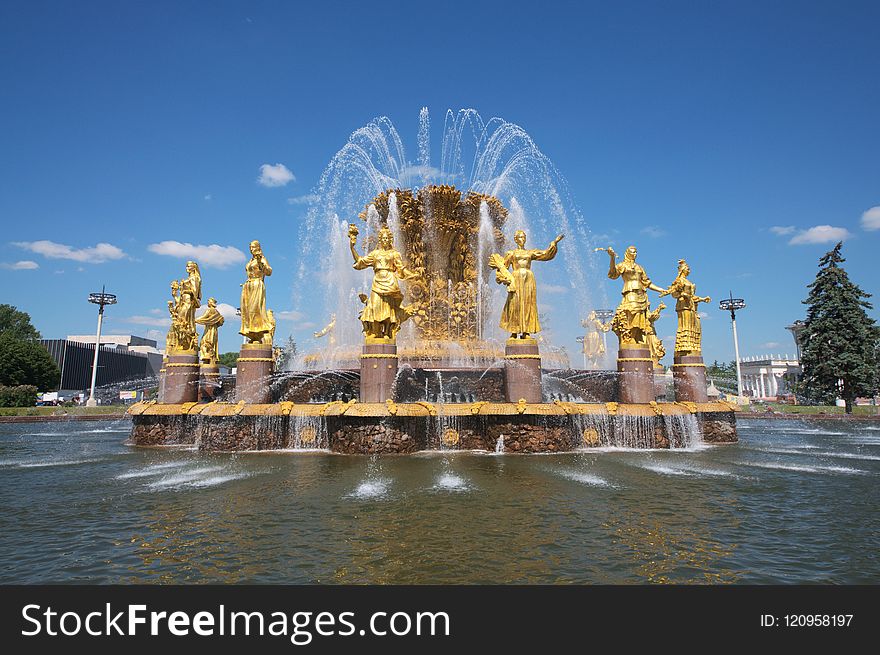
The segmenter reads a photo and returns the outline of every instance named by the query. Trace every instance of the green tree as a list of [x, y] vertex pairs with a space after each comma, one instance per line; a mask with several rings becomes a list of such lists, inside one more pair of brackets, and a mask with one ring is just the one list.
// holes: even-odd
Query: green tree
[[239, 356], [239, 352], [227, 352], [222, 354], [218, 357], [218, 361], [220, 365], [232, 368], [236, 367]]
[[7, 304], [0, 304], [0, 336], [5, 335], [10, 335], [17, 339], [25, 341], [40, 341], [41, 335], [32, 324], [30, 316], [25, 312], [20, 311], [14, 306]]
[[297, 345], [292, 335], [289, 335], [285, 344], [281, 349], [281, 353], [276, 362], [277, 370], [285, 370], [293, 359], [296, 357], [298, 350]]
[[816, 279], [808, 286], [809, 294], [804, 302], [808, 307], [805, 327], [803, 332], [802, 361], [803, 375], [801, 388], [808, 401], [831, 404], [837, 396], [844, 400], [847, 414], [852, 413], [853, 403], [858, 396], [873, 395], [877, 389], [878, 377], [878, 343], [880, 339], [880, 329], [865, 312], [873, 306], [865, 300], [871, 296], [849, 280], [847, 273], [840, 265], [846, 260], [841, 256], [841, 242], [821, 258]]
[[56, 388], [60, 380], [60, 370], [46, 349], [38, 342], [22, 340], [10, 334], [1, 334], [0, 339], [0, 385], [10, 386], [29, 385], [35, 386], [41, 391], [47, 391]]

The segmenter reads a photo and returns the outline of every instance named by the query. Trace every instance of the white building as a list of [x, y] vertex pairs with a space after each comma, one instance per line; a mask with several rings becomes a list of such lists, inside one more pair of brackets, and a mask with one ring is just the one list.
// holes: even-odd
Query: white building
[[788, 380], [797, 379], [801, 374], [801, 368], [797, 358], [793, 358], [788, 355], [763, 355], [744, 358], [740, 360], [744, 395], [757, 399], [774, 400], [780, 396], [794, 393], [789, 386]]

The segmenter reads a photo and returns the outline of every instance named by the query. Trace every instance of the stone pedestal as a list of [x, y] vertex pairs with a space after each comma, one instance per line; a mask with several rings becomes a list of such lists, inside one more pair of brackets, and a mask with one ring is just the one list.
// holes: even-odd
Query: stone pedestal
[[690, 402], [703, 403], [708, 402], [706, 369], [701, 355], [682, 355], [676, 354], [674, 358], [673, 369], [675, 396], [676, 402]]
[[221, 381], [220, 379], [219, 366], [216, 364], [211, 365], [207, 364], [202, 364], [200, 368], [199, 379], [199, 402], [210, 402], [215, 400], [220, 392]]
[[164, 403], [165, 389], [166, 366], [168, 360], [167, 356], [163, 356], [163, 360], [162, 365], [158, 373], [158, 383], [157, 402]]
[[197, 402], [199, 389], [199, 366], [197, 353], [193, 352], [184, 354], [173, 354], [168, 356], [165, 366], [164, 380], [161, 384], [162, 402], [169, 404], [178, 404], [192, 402]]
[[617, 369], [619, 374], [619, 403], [649, 403], [655, 400], [653, 362], [648, 348], [632, 347], [618, 349]]
[[271, 344], [247, 343], [242, 345], [237, 363], [236, 386], [236, 399], [247, 403], [266, 404], [271, 402], [270, 377], [273, 371], [274, 358]]
[[541, 378], [541, 360], [536, 339], [528, 338], [526, 339], [507, 339], [505, 353], [505, 401], [515, 403], [522, 399], [529, 403], [542, 403]]
[[398, 371], [398, 362], [397, 347], [395, 343], [368, 343], [363, 346], [361, 358], [360, 397], [360, 402], [380, 403], [393, 398], [393, 387]]

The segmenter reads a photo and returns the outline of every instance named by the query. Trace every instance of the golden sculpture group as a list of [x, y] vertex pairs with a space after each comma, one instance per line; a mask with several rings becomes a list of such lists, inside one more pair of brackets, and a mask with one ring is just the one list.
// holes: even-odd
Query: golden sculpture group
[[[411, 266], [407, 266], [403, 254], [395, 248], [392, 230], [385, 224], [376, 231], [373, 243], [368, 238], [364, 257], [358, 251], [359, 229], [352, 223], [347, 233], [355, 270], [374, 269], [370, 293], [360, 295], [364, 306], [359, 315], [366, 343], [395, 343], [403, 324], [412, 318], [416, 334], [424, 344], [453, 340], [474, 343], [479, 333], [476, 282], [481, 264], [495, 271], [496, 282], [507, 287], [507, 295], [498, 325], [510, 335], [509, 342], [526, 341], [541, 331], [537, 300], [537, 287], [531, 263], [555, 259], [562, 233], [545, 249], [526, 249], [526, 233], [519, 229], [513, 237], [517, 247], [502, 254], [489, 254], [484, 265], [477, 261], [474, 244], [479, 212], [487, 211], [493, 226], [493, 244], [504, 243], [500, 228], [508, 213], [494, 197], [471, 193], [463, 198], [461, 192], [450, 186], [431, 186], [419, 191], [395, 190], [402, 232]], [[647, 348], [657, 369], [666, 352], [654, 326], [666, 304], [651, 310], [648, 291], [675, 298], [678, 323], [675, 341], [675, 355], [699, 355], [701, 351], [701, 329], [698, 305], [711, 300], [697, 295], [686, 260], [679, 260], [677, 277], [667, 289], [655, 285], [637, 260], [637, 248], [629, 245], [621, 262], [612, 247], [595, 249], [609, 253], [609, 279], [623, 279], [622, 299], [609, 323], [602, 323], [592, 311], [582, 325], [588, 329], [584, 342], [584, 353], [594, 368], [606, 354], [603, 333], [613, 329], [622, 348]], [[218, 330], [225, 323], [214, 298], [208, 300], [206, 312], [196, 319], [201, 303], [201, 273], [196, 261], [186, 262], [187, 278], [171, 282], [171, 300], [167, 303], [172, 323], [166, 337], [166, 354], [197, 354], [201, 364], [216, 365], [219, 357]], [[252, 241], [240, 300], [241, 333], [249, 344], [272, 345], [276, 326], [273, 312], [266, 307], [266, 279], [273, 271], [258, 241]], [[429, 205], [438, 227], [436, 248], [429, 248], [423, 233], [425, 205]], [[335, 345], [336, 314], [314, 337], [328, 336], [328, 344]], [[385, 192], [372, 201], [388, 219], [391, 192]], [[406, 282], [410, 304], [406, 305], [400, 282]], [[195, 325], [205, 326], [200, 342]]]
[[[226, 321], [218, 309], [216, 298], [210, 298], [205, 312], [197, 318], [195, 314], [201, 303], [201, 276], [198, 264], [189, 260], [185, 266], [189, 277], [171, 282], [171, 300], [167, 302], [172, 323], [166, 336], [166, 358], [170, 355], [197, 355], [201, 365], [216, 366], [219, 358], [219, 329]], [[265, 277], [271, 275], [272, 269], [263, 253], [259, 241], [252, 241], [250, 245], [251, 258], [245, 266], [247, 278], [242, 285], [240, 310], [241, 318], [241, 334], [251, 343], [272, 345], [276, 326], [274, 313], [266, 307], [266, 294]], [[197, 324], [205, 327], [200, 341], [196, 329]]]

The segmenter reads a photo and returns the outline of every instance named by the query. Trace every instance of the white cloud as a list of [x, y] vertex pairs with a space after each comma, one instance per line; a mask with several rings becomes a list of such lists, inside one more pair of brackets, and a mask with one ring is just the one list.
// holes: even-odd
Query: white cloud
[[871, 208], [864, 212], [861, 218], [861, 225], [864, 230], [871, 231], [880, 230], [880, 205]]
[[99, 263], [126, 258], [127, 254], [119, 248], [109, 243], [99, 243], [92, 247], [77, 249], [67, 245], [47, 240], [41, 240], [30, 242], [13, 242], [14, 245], [51, 259], [67, 259], [87, 263]]
[[170, 317], [166, 318], [160, 318], [155, 316], [133, 315], [134, 316], [122, 317], [114, 320], [124, 323], [160, 327], [170, 327], [171, 323]]
[[13, 263], [3, 262], [5, 263], [0, 263], [0, 267], [10, 270], [33, 270], [39, 268], [39, 266], [36, 262], [29, 260], [21, 260]]
[[798, 232], [789, 242], [790, 245], [822, 244], [846, 240], [852, 236], [846, 228], [827, 225], [820, 225]]
[[762, 349], [769, 349], [778, 348], [781, 344], [778, 342], [773, 341], [769, 341], [760, 345], [761, 350]]
[[783, 236], [791, 234], [795, 232], [795, 226], [773, 226], [768, 229], [776, 235]]
[[166, 334], [159, 330], [155, 329], [147, 330], [145, 337], [152, 340], [156, 341], [160, 347], [164, 347], [164, 342]]
[[165, 241], [148, 245], [148, 250], [156, 254], [185, 259], [195, 260], [200, 266], [206, 266], [220, 268], [225, 268], [233, 264], [244, 262], [247, 258], [242, 251], [232, 246], [221, 246], [216, 244], [206, 245], [194, 245], [190, 243], [183, 243], [176, 241]]
[[287, 199], [288, 204], [295, 205], [304, 205], [316, 203], [320, 199], [320, 195], [315, 194], [300, 195], [302, 196], [291, 197]]
[[297, 321], [303, 318], [304, 315], [300, 312], [293, 310], [295, 311], [278, 311], [274, 313], [276, 320]]
[[647, 226], [641, 230], [641, 234], [648, 236], [652, 238], [658, 238], [666, 235], [665, 231], [657, 226]]
[[699, 313], [698, 311], [698, 315], [702, 320], [710, 319], [711, 317], [709, 313], [704, 311], [700, 311]]
[[212, 194], [205, 194], [204, 196], [204, 200], [207, 201], [213, 200], [212, 199]]
[[275, 187], [284, 186], [290, 182], [296, 180], [294, 175], [283, 163], [278, 163], [274, 165], [264, 164], [260, 166], [260, 175], [258, 179], [258, 183], [266, 187]]
[[541, 292], [551, 294], [562, 294], [567, 292], [571, 289], [567, 286], [542, 283], [537, 285]]

